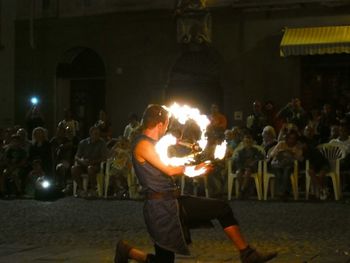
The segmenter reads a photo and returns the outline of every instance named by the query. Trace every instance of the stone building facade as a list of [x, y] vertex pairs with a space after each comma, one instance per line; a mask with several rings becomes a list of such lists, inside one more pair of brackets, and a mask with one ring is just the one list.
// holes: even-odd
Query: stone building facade
[[[206, 12], [210, 13], [210, 24], [211, 30], [210, 43], [179, 43], [177, 36], [177, 16], [174, 12], [176, 6], [175, 1], [119, 0], [112, 1], [82, 0], [49, 0], [37, 1], [24, 0], [17, 1], [15, 29], [14, 88], [14, 122], [23, 123], [28, 104], [28, 98], [33, 95], [39, 96], [42, 102], [41, 107], [51, 131], [62, 117], [63, 109], [69, 107], [73, 109], [75, 115], [84, 120], [87, 128], [95, 120], [99, 109], [105, 109], [111, 119], [115, 136], [119, 135], [126, 124], [128, 114], [133, 111], [140, 115], [145, 106], [150, 103], [168, 103], [174, 100], [192, 103], [207, 111], [211, 103], [217, 103], [228, 118], [230, 125], [242, 125], [246, 116], [250, 113], [252, 100], [273, 101], [277, 107], [282, 106], [295, 96], [303, 97], [305, 93], [303, 82], [304, 57], [300, 56], [280, 57], [279, 49], [284, 27], [299, 27], [345, 25], [350, 25], [350, 6], [344, 1], [235, 1], [223, 0], [207, 5]], [[242, 113], [243, 120], [233, 118], [236, 113]]]

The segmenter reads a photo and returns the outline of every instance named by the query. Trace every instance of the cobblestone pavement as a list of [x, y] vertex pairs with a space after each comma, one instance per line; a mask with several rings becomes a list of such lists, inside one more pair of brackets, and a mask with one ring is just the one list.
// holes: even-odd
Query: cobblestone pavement
[[[87, 200], [68, 197], [52, 202], [43, 202], [32, 200], [0, 200], [0, 262], [8, 263], [17, 262], [113, 262], [114, 247], [118, 238], [124, 238], [140, 248], [152, 251], [152, 245], [143, 223], [142, 210], [143, 203], [139, 201], [101, 200]], [[339, 202], [282, 202], [234, 201], [230, 203], [240, 223], [242, 230], [251, 244], [259, 249], [270, 250], [277, 250], [279, 254], [278, 258], [270, 262], [293, 263], [334, 263], [350, 263], [350, 199]], [[193, 230], [192, 257], [178, 256], [176, 262], [190, 263], [209, 262], [239, 262], [237, 253], [225, 236], [219, 225], [215, 223], [215, 228]]]

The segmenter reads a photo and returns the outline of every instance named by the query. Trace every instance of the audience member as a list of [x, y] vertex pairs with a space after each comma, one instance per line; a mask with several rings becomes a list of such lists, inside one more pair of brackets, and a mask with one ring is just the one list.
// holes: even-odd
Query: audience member
[[326, 200], [329, 194], [329, 191], [325, 181], [325, 177], [330, 168], [329, 162], [321, 153], [316, 147], [315, 142], [304, 135], [300, 140], [303, 150], [303, 155], [304, 159], [309, 161], [309, 174], [311, 178], [311, 182], [314, 189], [314, 193], [316, 197], [322, 200]]
[[263, 112], [262, 109], [262, 105], [260, 101], [256, 100], [253, 104], [253, 110], [252, 114], [247, 117], [246, 126], [250, 131], [254, 140], [255, 140], [257, 144], [261, 144], [262, 140], [261, 133], [263, 129], [267, 124], [267, 118]]
[[14, 133], [11, 138], [11, 141], [7, 148], [5, 153], [6, 163], [6, 167], [3, 172], [3, 179], [1, 180], [3, 184], [3, 192], [9, 195], [13, 194], [20, 195], [24, 193], [26, 175], [28, 171], [27, 167], [27, 160], [28, 156], [26, 150], [20, 146], [20, 137]]
[[61, 123], [57, 128], [56, 135], [50, 141], [53, 159], [53, 165], [55, 169], [55, 180], [57, 185], [62, 189], [66, 188], [70, 168], [73, 163], [73, 157], [75, 153], [74, 148], [74, 144], [75, 144], [73, 136], [69, 137], [70, 130], [70, 126], [65, 126]]
[[276, 132], [279, 132], [280, 128], [281, 130], [282, 123], [281, 118], [280, 120], [277, 116], [277, 111], [275, 105], [272, 101], [266, 101], [263, 107], [263, 111], [266, 117], [266, 125], [274, 127]]
[[303, 159], [302, 150], [301, 146], [298, 143], [298, 133], [295, 131], [290, 131], [286, 136], [285, 140], [279, 141], [277, 145], [270, 151], [268, 158], [272, 160], [271, 163], [272, 167], [275, 171], [278, 189], [279, 193], [284, 200], [288, 198], [290, 190], [290, 176], [293, 170], [295, 160], [300, 161]]
[[319, 121], [317, 128], [318, 133], [320, 138], [320, 143], [323, 143], [328, 142], [331, 134], [331, 128], [333, 125], [337, 125], [339, 124], [334, 113], [330, 104], [324, 104]]
[[100, 110], [99, 114], [99, 118], [98, 120], [95, 124], [95, 126], [99, 128], [100, 132], [100, 137], [107, 143], [111, 140], [112, 136], [112, 128], [111, 123], [105, 111], [101, 110]]
[[279, 111], [278, 116], [280, 118], [285, 122], [288, 123], [292, 123], [296, 125], [299, 129], [302, 129], [307, 123], [308, 122], [306, 113], [304, 109], [302, 108], [300, 99], [298, 98], [293, 98], [290, 103], [289, 103]]
[[42, 113], [41, 113], [38, 105], [33, 105], [28, 112], [26, 116], [26, 120], [27, 132], [29, 135], [31, 140], [31, 138], [33, 130], [37, 127], [44, 127], [45, 125], [44, 117], [43, 117]]
[[349, 129], [348, 125], [344, 123], [345, 124], [341, 124], [339, 130], [339, 135], [337, 138], [333, 139], [331, 139], [329, 143], [337, 144], [344, 148], [346, 154], [345, 158], [341, 160], [340, 168], [342, 171], [346, 171], [350, 169], [350, 142]]
[[209, 133], [216, 137], [220, 137], [223, 138], [224, 136], [224, 131], [226, 130], [227, 126], [227, 120], [224, 114], [221, 113], [218, 106], [219, 105], [213, 104], [211, 106], [211, 114], [209, 115], [210, 123], [207, 129], [208, 129]]
[[[105, 141], [100, 137], [100, 130], [97, 126], [92, 126], [89, 131], [90, 136], [87, 138], [80, 141], [75, 158], [75, 163], [71, 170], [72, 178], [82, 189], [82, 175], [87, 174], [89, 179], [90, 189], [91, 189], [90, 194], [95, 196], [96, 192], [97, 182], [96, 176], [100, 169], [100, 165], [102, 161], [106, 160], [107, 154], [107, 149]], [[88, 194], [83, 192], [82, 192], [83, 195]]]
[[282, 126], [282, 127], [278, 135], [277, 141], [278, 139], [278, 141], [285, 140], [286, 135], [292, 131], [296, 132], [299, 136], [299, 130], [297, 126], [293, 123], [284, 123]]
[[120, 137], [117, 141], [112, 150], [112, 157], [113, 161], [110, 168], [110, 184], [113, 195], [122, 198], [126, 198], [128, 191], [128, 177], [131, 172], [132, 165], [131, 160], [130, 145], [128, 139], [124, 138], [125, 137]]
[[328, 140], [325, 141], [325, 143], [326, 143], [332, 140], [333, 139], [337, 139], [339, 137], [340, 133], [340, 126], [338, 125], [332, 125], [330, 128], [330, 134]]
[[34, 160], [41, 160], [42, 165], [43, 169], [47, 176], [51, 176], [51, 178], [53, 174], [52, 167], [52, 159], [50, 143], [49, 143], [47, 135], [47, 130], [42, 127], [37, 127], [33, 130], [32, 135], [32, 143], [29, 149], [29, 160], [31, 164]]
[[29, 154], [29, 149], [32, 143], [31, 142], [28, 138], [28, 136], [26, 130], [24, 128], [20, 128], [17, 130], [17, 134], [20, 138], [20, 141], [21, 147], [25, 149], [28, 154]]
[[78, 139], [80, 138], [80, 133], [79, 135], [80, 130], [80, 126], [78, 121], [73, 118], [72, 114], [70, 109], [64, 109], [64, 119], [58, 123], [58, 126], [69, 127], [70, 131], [71, 131], [73, 136]]
[[246, 198], [248, 195], [250, 190], [250, 186], [249, 182], [251, 179], [251, 174], [257, 171], [258, 165], [259, 160], [263, 160], [265, 157], [265, 153], [257, 148], [251, 135], [248, 133], [243, 136], [243, 148], [237, 150], [233, 157], [234, 167], [238, 168], [237, 169], [238, 177], [240, 187], [239, 191], [242, 198]]
[[264, 149], [265, 153], [268, 153], [272, 147], [274, 147], [277, 143], [276, 134], [275, 129], [271, 126], [268, 125], [263, 128], [262, 134], [262, 138], [263, 140], [261, 145]]
[[125, 136], [130, 142], [133, 136], [133, 135], [138, 128], [139, 128], [140, 124], [138, 120], [138, 118], [136, 114], [135, 113], [131, 113], [129, 116], [129, 122], [125, 128], [123, 134], [124, 138]]

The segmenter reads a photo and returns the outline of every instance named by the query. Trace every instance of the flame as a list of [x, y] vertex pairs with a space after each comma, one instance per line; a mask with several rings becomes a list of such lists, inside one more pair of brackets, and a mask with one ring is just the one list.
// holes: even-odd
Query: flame
[[[201, 138], [197, 142], [201, 149], [205, 149], [208, 141], [206, 135], [206, 131], [207, 127], [210, 123], [209, 118], [205, 115], [201, 114], [199, 110], [195, 108], [192, 108], [187, 105], [180, 106], [179, 104], [175, 103], [169, 107], [163, 106], [170, 114], [173, 117], [177, 119], [180, 124], [184, 125], [188, 120], [194, 120], [199, 127], [201, 131]], [[177, 138], [170, 134], [167, 134], [158, 141], [156, 145], [156, 151], [160, 158], [163, 163], [167, 165], [176, 166], [184, 165], [194, 161], [193, 155], [189, 155], [181, 158], [177, 157], [168, 157], [168, 150], [169, 146], [177, 144]], [[202, 167], [196, 170], [196, 166], [186, 166], [184, 174], [189, 177], [193, 177], [201, 175], [207, 172], [207, 167]], [[216, 146], [214, 155], [216, 159], [222, 159], [225, 157], [226, 147], [226, 140], [220, 145]]]
[[167, 165], [175, 166], [179, 166], [184, 165], [193, 161], [193, 157], [190, 155], [183, 157], [168, 157], [168, 147], [172, 145], [175, 145], [177, 141], [176, 137], [170, 134], [167, 134], [162, 137], [157, 143], [155, 147], [158, 154], [162, 162]]
[[194, 120], [199, 127], [201, 131], [201, 137], [198, 143], [200, 147], [200, 148], [205, 149], [205, 148], [207, 144], [207, 139], [205, 135], [206, 129], [210, 122], [209, 118], [205, 115], [201, 114], [199, 110], [196, 108], [192, 108], [187, 105], [180, 106], [179, 104], [175, 103], [168, 108], [167, 109], [173, 117], [174, 117], [178, 120], [180, 124], [185, 124], [189, 119]]
[[205, 173], [206, 173], [207, 169], [206, 167], [202, 167], [198, 169], [196, 169], [196, 166], [186, 166], [185, 169], [184, 174], [189, 177], [194, 177], [199, 176]]
[[216, 159], [220, 159], [220, 160], [224, 158], [226, 153], [227, 143], [226, 141], [223, 141], [221, 144], [216, 146], [214, 153], [214, 158]]

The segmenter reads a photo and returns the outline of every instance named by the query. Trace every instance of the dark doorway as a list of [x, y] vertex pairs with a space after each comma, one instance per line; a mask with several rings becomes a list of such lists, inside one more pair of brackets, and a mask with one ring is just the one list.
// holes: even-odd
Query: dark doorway
[[197, 50], [186, 49], [175, 63], [170, 73], [169, 78], [168, 86], [166, 94], [166, 98], [168, 102], [176, 101], [182, 103], [187, 103], [194, 105], [202, 110], [206, 111], [212, 103], [215, 103], [222, 107], [223, 97], [223, 92], [220, 83], [220, 72], [221, 60], [217, 53], [208, 47]]
[[[79, 121], [81, 128], [81, 136], [87, 137], [89, 128], [97, 121], [99, 112], [100, 110], [105, 108], [105, 69], [104, 64], [100, 56], [93, 50], [79, 47], [70, 50], [65, 53], [63, 60], [57, 67], [57, 78], [60, 79], [68, 80], [67, 89], [67, 93], [65, 106], [70, 108], [75, 119]], [[61, 87], [57, 87], [58, 90]]]
[[302, 84], [301, 97], [305, 108], [309, 110], [313, 108], [320, 108], [323, 104], [328, 103], [332, 104], [336, 108], [343, 109], [350, 100], [350, 55], [344, 54], [340, 54], [338, 55], [319, 55], [302, 57]]

